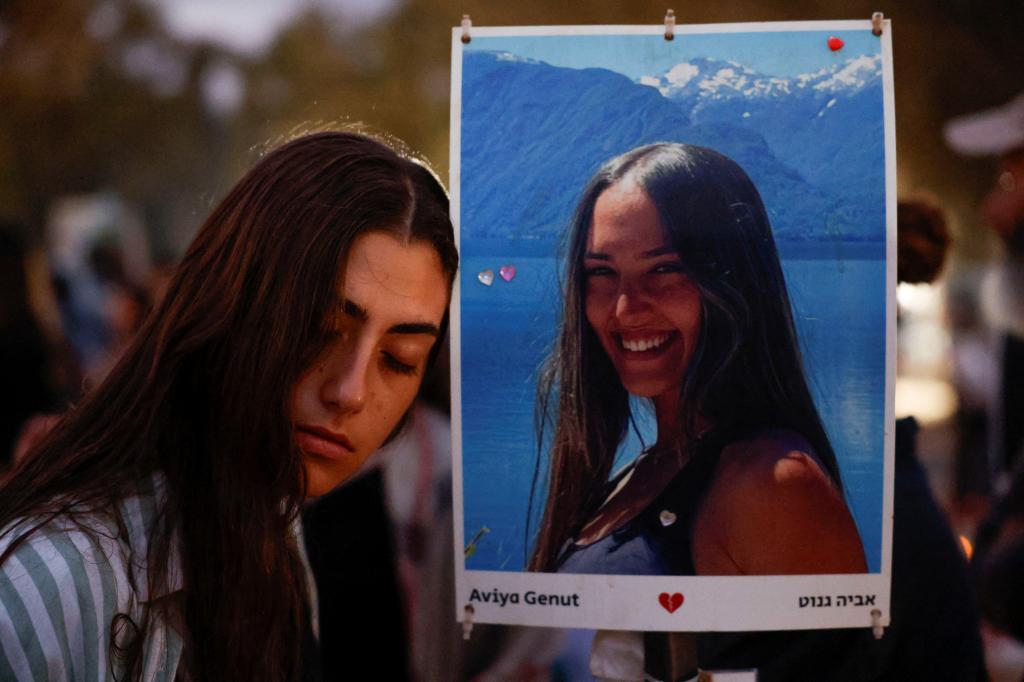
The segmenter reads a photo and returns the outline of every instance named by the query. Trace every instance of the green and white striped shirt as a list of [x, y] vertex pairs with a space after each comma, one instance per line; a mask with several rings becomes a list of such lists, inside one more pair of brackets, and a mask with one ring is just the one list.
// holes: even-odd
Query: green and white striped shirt
[[[33, 533], [0, 567], [0, 680], [35, 682], [46, 680], [102, 681], [124, 678], [117, 659], [111, 661], [111, 626], [116, 615], [125, 613], [135, 625], [141, 623], [150, 601], [181, 590], [179, 562], [172, 556], [166, 594], [149, 596], [146, 566], [149, 531], [162, 495], [162, 477], [156, 476], [140, 487], [138, 493], [122, 500], [120, 506], [127, 528], [127, 537], [120, 537], [113, 519], [92, 515], [76, 524], [60, 516]], [[153, 611], [143, 645], [143, 680], [154, 682], [174, 680], [184, 645], [181, 634], [163, 620], [159, 608]], [[5, 533], [0, 541], [0, 552], [5, 550], [17, 533]], [[137, 589], [130, 588], [129, 569]]]
[[[180, 561], [174, 550], [170, 559], [166, 590], [150, 596], [146, 563], [149, 534], [163, 497], [164, 479], [159, 473], [140, 485], [138, 493], [121, 500], [120, 507], [127, 529], [127, 537], [120, 536], [113, 519], [92, 515], [76, 524], [60, 516], [33, 533], [0, 567], [0, 681], [23, 682], [57, 681], [96, 682], [125, 678], [120, 662], [111, 656], [112, 621], [119, 614], [126, 614], [136, 626], [141, 623], [150, 602], [179, 592], [182, 588]], [[183, 636], [162, 615], [164, 609], [152, 609], [142, 650], [142, 680], [149, 682], [173, 682], [182, 656]], [[318, 634], [316, 589], [301, 539], [301, 525], [297, 522], [293, 528], [306, 572], [314, 634]], [[0, 535], [0, 553], [4, 552], [18, 532]], [[134, 591], [129, 580], [129, 569], [134, 580]]]

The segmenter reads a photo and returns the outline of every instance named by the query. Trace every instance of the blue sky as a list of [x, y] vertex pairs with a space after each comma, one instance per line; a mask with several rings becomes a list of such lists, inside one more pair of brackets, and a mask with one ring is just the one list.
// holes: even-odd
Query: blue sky
[[[677, 64], [699, 57], [734, 60], [763, 74], [785, 77], [811, 72], [846, 61], [857, 56], [879, 54], [882, 42], [868, 30], [827, 32], [816, 30], [754, 33], [678, 34], [674, 41], [666, 41], [659, 35], [564, 35], [553, 39], [549, 36], [497, 37], [475, 36], [465, 50], [496, 50], [507, 51], [558, 66], [573, 68], [600, 67], [621, 73], [635, 80], [644, 75], [659, 75]], [[846, 43], [840, 51], [833, 53], [827, 46], [827, 38], [834, 34]]]

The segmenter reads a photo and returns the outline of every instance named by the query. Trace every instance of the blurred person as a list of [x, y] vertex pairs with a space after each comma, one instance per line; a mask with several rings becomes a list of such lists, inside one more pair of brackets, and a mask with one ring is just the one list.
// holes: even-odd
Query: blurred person
[[[90, 265], [100, 286], [100, 317], [93, 327], [103, 332], [96, 337], [104, 341], [95, 347], [89, 370], [84, 377], [79, 378], [78, 368], [72, 375], [76, 377], [74, 395], [65, 390], [65, 397], [75, 397], [89, 387], [100, 383], [117, 361], [140, 326], [150, 307], [147, 291], [131, 281], [126, 274], [120, 249], [115, 243], [99, 242], [90, 254]], [[11, 461], [15, 463], [25, 456], [59, 420], [59, 412], [67, 401], [51, 401], [50, 406], [43, 411], [37, 411], [25, 420], [10, 452]], [[67, 351], [58, 357], [69, 361], [74, 353], [64, 343], [60, 349]], [[59, 277], [54, 286], [64, 289], [70, 285]], [[62, 294], [66, 300], [69, 295], [66, 289]]]
[[107, 349], [111, 344], [110, 332], [104, 318], [103, 307], [104, 296], [102, 289], [89, 269], [85, 268], [80, 273], [59, 269], [54, 272], [53, 285], [62, 325], [83, 374], [82, 390], [95, 384], [91, 377], [102, 378], [107, 370]]
[[126, 272], [120, 247], [115, 243], [102, 241], [94, 246], [90, 254], [89, 263], [102, 292], [100, 304], [101, 317], [106, 333], [106, 342], [90, 369], [87, 381], [91, 384], [99, 383], [116, 363], [123, 351], [127, 348], [132, 337], [139, 328], [150, 307], [149, 295], [145, 288], [130, 279]]
[[975, 551], [972, 562], [978, 587], [988, 668], [994, 682], [1018, 682], [1024, 678], [1024, 586], [1021, 579], [1024, 569], [1024, 468], [1018, 467], [1011, 479], [1010, 487], [995, 503], [992, 509], [979, 526], [975, 539]]
[[952, 493], [953, 511], [961, 521], [973, 527], [987, 510], [991, 502], [993, 483], [991, 460], [991, 411], [997, 400], [999, 381], [999, 367], [993, 352], [993, 337], [978, 309], [976, 296], [969, 283], [950, 287], [947, 293], [946, 307], [952, 340], [952, 381], [957, 395], [955, 468]]
[[[988, 421], [986, 412], [991, 393], [983, 382], [992, 378], [987, 359], [987, 341], [979, 331], [979, 322], [961, 290], [950, 294], [948, 302], [949, 318], [953, 335], [953, 382], [957, 392], [956, 443], [952, 498], [957, 512], [976, 519], [978, 513], [985, 508], [990, 490], [987, 438]], [[897, 278], [902, 284], [928, 284], [937, 279], [942, 271], [951, 241], [944, 209], [933, 195], [920, 194], [900, 199], [897, 206], [898, 242], [899, 253]]]
[[957, 152], [968, 155], [996, 157], [997, 165], [994, 181], [979, 208], [984, 223], [999, 239], [1004, 251], [998, 261], [989, 266], [982, 292], [985, 315], [1000, 337], [997, 359], [999, 372], [995, 437], [996, 473], [1001, 475], [1004, 489], [977, 530], [973, 563], [978, 581], [984, 623], [987, 665], [994, 680], [1024, 678], [1024, 631], [1021, 627], [1024, 586], [1019, 571], [1024, 543], [1024, 403], [1024, 91], [1008, 103], [995, 108], [969, 114], [946, 123], [945, 140]]
[[369, 137], [348, 133], [320, 133], [296, 139], [265, 155], [207, 218], [174, 275], [164, 297], [103, 383], [86, 395], [6, 478], [0, 488], [0, 679], [265, 680], [319, 679], [317, 599], [297, 524], [300, 507], [353, 476], [380, 445], [398, 432], [444, 333], [457, 258], [445, 191], [426, 166]]
[[899, 282], [911, 284], [930, 283], [936, 279], [944, 266], [951, 241], [943, 210], [934, 197], [922, 195], [917, 197], [901, 199], [897, 202], [898, 248], [897, 278]]
[[998, 237], [1004, 249], [1003, 257], [991, 266], [983, 290], [983, 304], [989, 320], [1003, 336], [1000, 350], [1001, 382], [999, 387], [998, 442], [998, 469], [1004, 472], [1012, 469], [1024, 445], [1024, 357], [1024, 92], [1001, 107], [964, 116], [949, 122], [945, 129], [947, 143], [956, 151], [968, 155], [998, 157], [995, 181], [981, 203], [980, 213], [985, 225]]
[[61, 362], [67, 358], [51, 340], [38, 320], [31, 303], [27, 264], [27, 252], [17, 223], [5, 222], [0, 225], [0, 386], [4, 387], [4, 397], [0, 404], [0, 471], [6, 468], [20, 449], [21, 443], [30, 440], [46, 423], [32, 419], [33, 415], [61, 409], [61, 402], [67, 398], [65, 381], [75, 373]]

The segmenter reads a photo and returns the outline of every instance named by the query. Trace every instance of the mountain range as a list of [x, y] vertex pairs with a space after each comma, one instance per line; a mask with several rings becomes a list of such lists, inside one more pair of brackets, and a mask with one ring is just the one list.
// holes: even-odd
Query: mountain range
[[781, 161], [818, 186], [834, 192], [852, 193], [855, 200], [870, 200], [881, 187], [865, 186], [863, 174], [875, 165], [875, 176], [882, 169], [884, 145], [881, 86], [881, 57], [862, 55], [816, 72], [785, 78], [761, 75], [734, 61], [696, 59], [677, 65], [660, 75], [640, 77], [636, 82], [653, 87], [688, 114], [691, 123], [720, 122], [739, 126], [759, 133]]
[[559, 67], [506, 52], [469, 51], [463, 57], [461, 141], [461, 229], [467, 238], [553, 240], [565, 229], [584, 185], [603, 162], [639, 145], [660, 141], [677, 141], [714, 148], [741, 164], [759, 188], [779, 241], [884, 241], [884, 147], [880, 58], [860, 56], [812, 73], [784, 79], [761, 74], [736, 62], [707, 59], [689, 60], [663, 72], [634, 79], [608, 69]]

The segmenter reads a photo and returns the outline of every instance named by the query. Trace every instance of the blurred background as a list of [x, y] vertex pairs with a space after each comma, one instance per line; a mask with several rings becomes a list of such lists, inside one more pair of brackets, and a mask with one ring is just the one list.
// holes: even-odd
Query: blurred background
[[[29, 301], [52, 344], [62, 329], [69, 342], [59, 370], [50, 370], [53, 393], [72, 398], [79, 378], [99, 378], [111, 362], [111, 348], [129, 331], [213, 204], [265, 148], [299, 132], [329, 125], [354, 125], [397, 136], [432, 162], [443, 177], [447, 177], [450, 29], [468, 12], [478, 26], [592, 23], [660, 23], [665, 3], [585, 0], [565, 4], [526, 0], [509, 3], [438, 0], [8, 0], [0, 6], [0, 213], [28, 257]], [[865, 18], [881, 8], [893, 22], [899, 197], [941, 199], [953, 247], [939, 283], [901, 287], [900, 391], [897, 412], [916, 415], [923, 426], [921, 454], [941, 500], [957, 504], [954, 458], [958, 406], [983, 407], [995, 378], [981, 343], [986, 332], [977, 301], [984, 268], [996, 255], [997, 241], [981, 224], [978, 207], [996, 172], [993, 159], [958, 156], [943, 142], [942, 125], [954, 116], [1008, 102], [1024, 85], [1024, 44], [1019, 37], [1024, 5], [1016, 0], [993, 0], [983, 12], [967, 1], [900, 0], [887, 8], [853, 1], [841, 14], [824, 1], [808, 0], [786, 3], [747, 0], [716, 7], [677, 7], [678, 23]], [[973, 518], [976, 511], [970, 504], [955, 508]], [[955, 355], [954, 339], [967, 350]]]
[[[47, 426], [31, 416], [60, 411], [88, 385], [100, 379], [159, 292], [162, 282], [211, 208], [262, 151], [296, 133], [328, 126], [356, 126], [402, 139], [447, 178], [450, 30], [468, 12], [476, 26], [560, 24], [658, 24], [665, 14], [666, 2], [425, 0], [5, 0], [0, 6], [0, 324], [3, 330], [0, 360], [6, 390], [0, 448], [10, 454], [23, 431]], [[895, 0], [887, 6], [850, 0], [841, 11], [825, 0], [740, 0], [675, 7], [678, 24], [868, 18], [879, 9], [892, 21], [896, 93], [898, 188], [900, 198], [917, 199], [942, 211], [951, 246], [944, 266], [935, 282], [901, 285], [897, 414], [918, 417], [918, 454], [934, 494], [969, 553], [975, 530], [998, 488], [1002, 442], [992, 436], [1001, 369], [994, 331], [980, 305], [985, 274], [1002, 256], [1002, 246], [980, 218], [979, 206], [998, 176], [995, 158], [959, 156], [944, 143], [943, 125], [957, 116], [1006, 103], [1024, 88], [1024, 2], [992, 0], [983, 9], [969, 0]]]
[[[363, 122], [373, 130], [391, 132], [425, 155], [443, 172], [447, 165], [450, 29], [468, 12], [478, 26], [592, 23], [661, 23], [666, 3], [581, 0], [571, 3], [420, 0], [33, 0], [7, 0], [0, 8], [0, 212], [25, 219], [39, 237], [62, 201], [104, 194], [140, 222], [155, 261], [179, 254], [209, 207], [265, 146], [295, 131], [326, 124]], [[975, 219], [978, 200], [991, 181], [992, 163], [958, 157], [943, 144], [940, 127], [950, 117], [1007, 101], [1022, 88], [1024, 6], [1014, 0], [992, 0], [982, 12], [966, 0], [903, 0], [886, 7], [852, 1], [841, 13], [825, 1], [805, 0], [785, 3], [746, 0], [715, 7], [676, 7], [678, 23], [870, 18], [872, 10], [883, 10], [893, 23], [900, 193], [925, 189], [941, 197], [950, 215], [957, 265], [988, 257], [988, 245]]]

